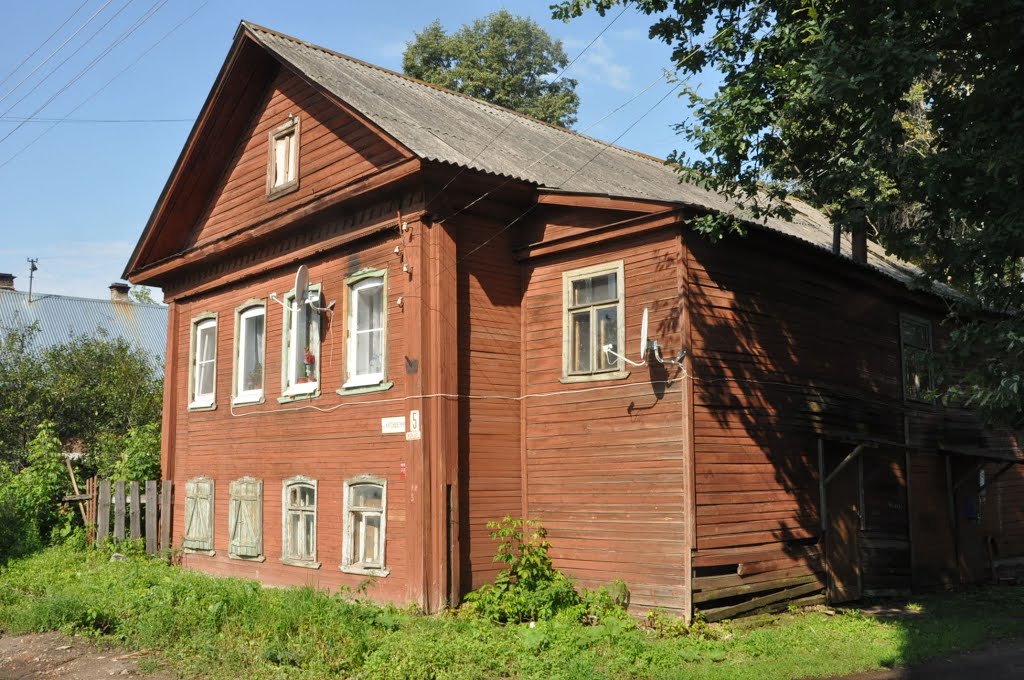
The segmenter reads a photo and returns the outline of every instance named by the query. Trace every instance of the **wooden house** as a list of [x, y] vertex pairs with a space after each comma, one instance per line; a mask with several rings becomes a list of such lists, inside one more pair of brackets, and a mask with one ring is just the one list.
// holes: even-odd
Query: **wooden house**
[[720, 618], [787, 603], [954, 586], [986, 577], [993, 558], [1024, 554], [1024, 510], [1015, 502], [1024, 487], [1013, 440], [984, 432], [966, 415], [927, 403], [928, 353], [940, 337], [948, 287], [921, 288], [916, 269], [869, 243], [832, 250], [833, 229], [819, 212], [797, 202], [794, 220], [750, 224], [748, 236], [711, 244], [689, 227], [694, 216], [736, 210], [726, 198], [686, 183], [654, 159], [417, 81], [252, 24], [244, 23], [125, 271], [130, 281], [162, 287], [170, 307], [163, 441], [164, 474], [176, 484], [173, 535], [188, 568], [282, 584], [353, 587], [372, 576], [371, 597], [437, 610], [493, 578], [498, 568], [486, 522], [508, 515], [541, 519], [549, 531], [555, 565], [590, 586], [622, 578], [635, 606]]

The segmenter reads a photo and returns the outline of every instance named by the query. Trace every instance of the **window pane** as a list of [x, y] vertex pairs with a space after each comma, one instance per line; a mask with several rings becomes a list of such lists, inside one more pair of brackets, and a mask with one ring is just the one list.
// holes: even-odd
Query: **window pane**
[[594, 303], [610, 301], [617, 299], [617, 273], [610, 273], [603, 275], [591, 278], [591, 302]]
[[363, 533], [364, 517], [362, 513], [358, 512], [352, 512], [351, 515], [352, 518], [350, 539], [352, 547], [352, 554], [351, 558], [353, 563], [358, 563], [362, 561], [363, 557], [361, 550], [362, 548], [361, 538]]
[[378, 284], [362, 288], [357, 291], [357, 330], [370, 330], [382, 328], [383, 312], [383, 286]]
[[286, 183], [287, 161], [287, 150], [289, 143], [289, 136], [286, 135], [274, 138], [274, 186], [278, 186]]
[[299, 513], [293, 512], [288, 514], [288, 536], [289, 556], [294, 557], [301, 556], [300, 531], [299, 532], [301, 516]]
[[364, 375], [382, 372], [382, 352], [383, 330], [356, 333], [356, 375]]
[[242, 389], [246, 391], [260, 389], [262, 385], [263, 373], [263, 358], [262, 354], [264, 341], [264, 314], [250, 316], [245, 319], [243, 332], [244, 342], [241, 365], [242, 375]]
[[303, 534], [304, 544], [304, 548], [303, 557], [310, 558], [315, 554], [315, 542], [314, 521], [315, 517], [313, 513], [306, 513], [303, 515], [304, 523], [304, 530]]
[[580, 279], [572, 282], [573, 291], [572, 300], [572, 305], [590, 304], [592, 300], [591, 289], [591, 279]]
[[572, 357], [571, 366], [573, 371], [584, 372], [591, 370], [591, 333], [590, 310], [573, 313], [571, 320], [571, 345]]
[[383, 497], [383, 487], [376, 484], [361, 484], [350, 487], [350, 503], [352, 507], [382, 509]]
[[913, 320], [904, 319], [902, 325], [902, 337], [905, 344], [924, 349], [928, 349], [930, 346], [929, 338], [930, 332], [930, 328], [928, 324], [917, 322]]
[[932, 387], [929, 357], [928, 353], [922, 350], [906, 349], [904, 353], [904, 375], [906, 396], [915, 399], [926, 399], [926, 394]]
[[363, 562], [371, 564], [380, 564], [380, 558], [379, 551], [381, 515], [368, 515], [363, 518], [366, 525], [365, 530], [365, 538], [363, 546]]
[[618, 365], [618, 360], [614, 357], [603, 351], [604, 346], [611, 344], [613, 350], [618, 352], [617, 339], [618, 334], [617, 321], [617, 307], [606, 307], [597, 311], [597, 330], [598, 334], [597, 343], [597, 366], [599, 370], [613, 368]]
[[315, 502], [315, 491], [310, 487], [304, 487], [306, 486], [300, 488], [299, 492], [300, 494], [299, 502], [300, 506], [308, 508], [313, 506]]

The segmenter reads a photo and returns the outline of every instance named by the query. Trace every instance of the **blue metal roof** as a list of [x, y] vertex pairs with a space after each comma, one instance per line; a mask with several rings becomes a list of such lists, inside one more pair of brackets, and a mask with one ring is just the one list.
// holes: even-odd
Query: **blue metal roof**
[[31, 303], [27, 292], [0, 289], [0, 330], [26, 328], [36, 322], [40, 328], [32, 343], [33, 349], [42, 349], [66, 342], [76, 336], [92, 336], [101, 335], [112, 339], [121, 338], [150, 355], [161, 376], [164, 367], [168, 310], [163, 305], [113, 301], [108, 299], [92, 299], [33, 292]]

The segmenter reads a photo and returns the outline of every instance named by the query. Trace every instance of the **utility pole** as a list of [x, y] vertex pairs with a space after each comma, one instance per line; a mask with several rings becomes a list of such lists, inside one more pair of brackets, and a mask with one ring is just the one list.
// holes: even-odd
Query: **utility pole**
[[28, 302], [31, 303], [32, 301], [32, 295], [34, 272], [38, 271], [37, 263], [39, 258], [27, 258], [28, 263], [30, 264], [29, 285], [29, 289]]

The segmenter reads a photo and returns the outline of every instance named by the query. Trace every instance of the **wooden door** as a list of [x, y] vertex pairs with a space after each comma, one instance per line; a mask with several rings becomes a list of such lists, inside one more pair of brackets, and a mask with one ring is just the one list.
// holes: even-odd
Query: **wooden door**
[[[861, 570], [859, 536], [860, 530], [858, 465], [846, 466], [828, 485], [826, 492], [828, 515], [825, 550], [828, 585], [828, 599], [830, 603], [841, 603], [859, 599], [861, 595]], [[830, 454], [826, 459], [826, 475], [835, 469], [843, 456]]]

